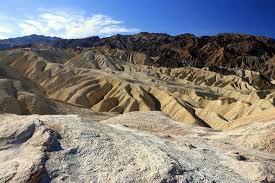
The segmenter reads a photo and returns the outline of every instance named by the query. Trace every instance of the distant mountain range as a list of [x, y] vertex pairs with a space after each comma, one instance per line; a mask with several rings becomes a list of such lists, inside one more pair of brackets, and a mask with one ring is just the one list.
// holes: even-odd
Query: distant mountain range
[[25, 37], [12, 38], [8, 39], [0, 40], [0, 48], [1, 50], [5, 49], [9, 49], [19, 47], [23, 47], [38, 43], [48, 43], [56, 41], [61, 40], [61, 38], [45, 36], [41, 35], [37, 35], [33, 34], [35, 35], [23, 36]]
[[176, 36], [171, 36], [167, 34], [157, 33], [149, 33], [144, 32], [134, 35], [117, 35], [106, 38], [92, 37], [80, 39], [63, 39], [55, 37], [51, 37], [35, 35], [9, 39], [4, 40], [0, 40], [0, 49], [9, 49], [19, 47], [45, 47], [47, 46], [59, 48], [77, 48], [79, 49], [93, 47], [101, 47], [103, 46], [118, 49], [140, 52], [145, 54], [155, 59], [154, 65], [172, 68], [182, 67], [187, 65], [200, 68], [207, 67], [217, 71], [224, 67], [229, 68], [247, 69], [260, 72], [262, 74], [270, 78], [275, 78], [275, 40], [270, 38], [258, 36], [225, 33], [214, 36], [204, 36], [200, 37], [190, 34], [184, 34]]

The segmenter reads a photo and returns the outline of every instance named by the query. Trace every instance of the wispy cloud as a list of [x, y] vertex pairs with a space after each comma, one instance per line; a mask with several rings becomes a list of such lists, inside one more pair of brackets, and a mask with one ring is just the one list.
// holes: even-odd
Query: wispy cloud
[[9, 28], [5, 27], [0, 27], [0, 33], [11, 33], [12, 32]]
[[14, 17], [12, 18], [6, 15], [0, 14], [0, 39], [3, 39], [9, 37], [28, 35], [35, 34], [51, 36], [55, 36], [65, 38], [80, 38], [92, 36], [99, 36], [103, 37], [108, 36], [115, 34], [122, 33], [120, 34], [135, 33], [141, 30], [135, 28], [127, 27], [123, 21], [115, 19], [107, 15], [101, 14], [94, 14], [89, 16], [81, 11], [77, 12], [66, 10], [50, 9], [52, 10], [38, 9], [35, 14], [28, 16]]
[[1, 39], [5, 39], [9, 38], [9, 37], [5, 35], [0, 33], [0, 41]]
[[132, 33], [140, 31], [136, 28], [129, 28], [125, 26], [123, 21], [117, 20], [109, 16], [101, 14], [97, 14], [90, 16], [86, 16], [82, 14], [73, 13], [69, 13], [61, 10], [47, 11], [43, 10], [42, 12], [40, 11], [37, 15], [19, 22], [18, 25], [22, 34], [24, 35], [37, 34], [41, 34], [50, 36], [54, 36], [66, 38], [79, 38], [97, 35], [102, 36], [108, 36], [113, 34], [122, 33]]
[[4, 39], [8, 38], [8, 36], [11, 32], [12, 34], [12, 30], [7, 27], [1, 27], [0, 25], [0, 39]]

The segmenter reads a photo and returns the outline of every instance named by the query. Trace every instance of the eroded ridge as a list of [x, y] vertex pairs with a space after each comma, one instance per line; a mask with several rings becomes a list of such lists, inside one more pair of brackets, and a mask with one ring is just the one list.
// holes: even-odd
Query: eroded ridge
[[[122, 113], [134, 111], [161, 111], [167, 114], [175, 120], [202, 126], [209, 126], [216, 129], [225, 129], [233, 121], [274, 107], [274, 87], [271, 82], [261, 77], [259, 73], [251, 71], [246, 71], [239, 75], [223, 74], [207, 70], [190, 67], [185, 67], [172, 69], [147, 65], [147, 60], [152, 59], [141, 53], [107, 48], [92, 48], [79, 52], [68, 50], [51, 49], [15, 50], [7, 51], [2, 53], [1, 62], [20, 73], [30, 80], [36, 83], [44, 92], [49, 98], [70, 104], [100, 112], [111, 112]], [[53, 59], [47, 56], [49, 53]]]

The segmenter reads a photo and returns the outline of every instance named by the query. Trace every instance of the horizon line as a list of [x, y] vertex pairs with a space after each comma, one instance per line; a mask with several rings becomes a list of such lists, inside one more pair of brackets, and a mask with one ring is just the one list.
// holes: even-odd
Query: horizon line
[[99, 36], [97, 35], [84, 37], [76, 38], [63, 38], [56, 36], [47, 35], [39, 34], [34, 34], [24, 35], [16, 37], [11, 37], [4, 39], [0, 39], [0, 41], [12, 39], [22, 38], [26, 37], [35, 36], [40, 36], [52, 38], [56, 38], [66, 40], [73, 40], [89, 38], [93, 37], [97, 37], [101, 39], [108, 38], [115, 36], [132, 36], [140, 34], [163, 34], [172, 37], [176, 37], [184, 35], [191, 35], [199, 38], [204, 37], [214, 37], [216, 36], [229, 34], [234, 35], [247, 36], [262, 37], [271, 39], [275, 40], [275, 37], [263, 35], [247, 33], [237, 32], [223, 32], [211, 34], [200, 34], [185, 32], [187, 33], [175, 34], [171, 34], [163, 32], [151, 32], [141, 31], [141, 32], [130, 34], [115, 34], [107, 36]]

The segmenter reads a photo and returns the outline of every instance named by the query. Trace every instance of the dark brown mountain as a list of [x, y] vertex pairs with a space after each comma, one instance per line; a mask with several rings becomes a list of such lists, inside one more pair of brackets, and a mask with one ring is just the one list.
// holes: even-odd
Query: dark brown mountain
[[153, 33], [147, 33], [143, 32], [135, 35], [117, 35], [106, 38], [92, 37], [81, 39], [56, 39], [49, 41], [29, 43], [37, 46], [37, 43], [42, 47], [47, 45], [55, 47], [68, 48], [83, 48], [105, 46], [112, 48], [118, 48], [124, 50], [141, 52], [153, 58], [151, 65], [172, 68], [187, 66], [191, 66], [200, 68], [207, 67], [211, 70], [219, 71], [225, 73], [229, 73], [233, 70], [227, 68], [260, 72], [264, 77], [274, 79], [275, 77], [275, 40], [270, 38], [250, 35], [232, 34], [221, 34], [214, 36], [207, 36], [197, 37], [191, 34], [184, 34], [176, 36], [171, 36], [167, 34]]
[[230, 34], [220, 34], [216, 36], [209, 36], [197, 37], [191, 34], [185, 34], [177, 36], [171, 36], [164, 34], [159, 34], [142, 33], [132, 36], [123, 36], [119, 35], [103, 39], [100, 41], [100, 45], [106, 45], [110, 47], [142, 52], [153, 57], [158, 57], [153, 65], [160, 66], [169, 67], [171, 68], [185, 66], [186, 62], [195, 67], [208, 67], [212, 68], [221, 67], [245, 69], [257, 71], [269, 77], [274, 78], [275, 50], [275, 41], [272, 39], [264, 37], [259, 37], [250, 35]]

